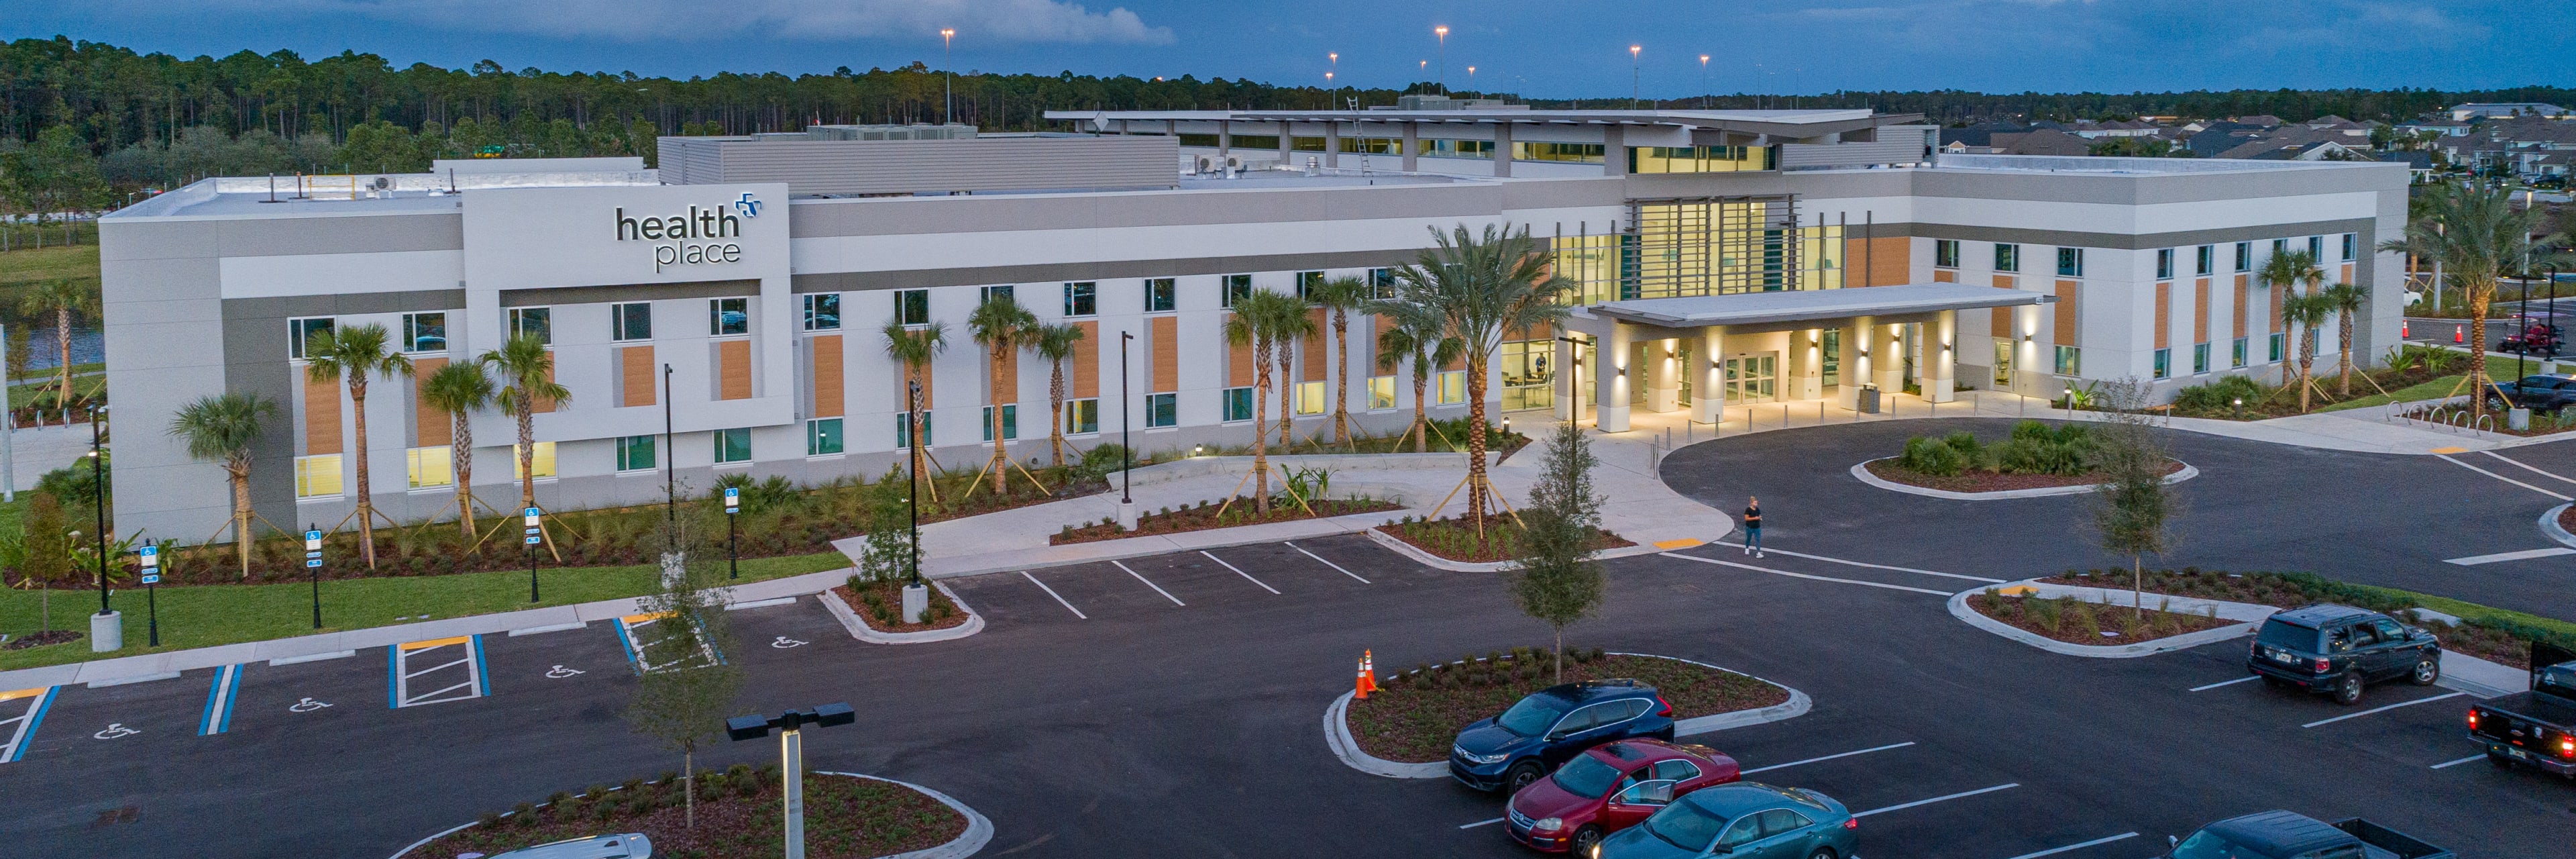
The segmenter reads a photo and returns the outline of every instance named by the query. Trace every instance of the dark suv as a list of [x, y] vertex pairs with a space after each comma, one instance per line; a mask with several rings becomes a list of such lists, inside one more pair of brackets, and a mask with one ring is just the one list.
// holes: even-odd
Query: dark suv
[[1586, 749], [1614, 740], [1643, 737], [1672, 740], [1675, 726], [1671, 708], [1654, 687], [1632, 679], [1612, 679], [1557, 685], [1529, 695], [1495, 717], [1477, 720], [1459, 733], [1448, 761], [1450, 774], [1461, 783], [1480, 790], [1515, 793]]
[[2404, 677], [2417, 685], [2430, 685], [2439, 678], [2441, 650], [2434, 635], [2376, 612], [2341, 605], [2316, 604], [2276, 613], [2264, 622], [2250, 651], [2248, 667], [2271, 686], [2295, 686], [2313, 692], [2328, 692], [2337, 702], [2348, 705], [2360, 700], [2365, 684]]
[[2556, 412], [2576, 402], [2576, 376], [2562, 375], [2530, 375], [2515, 381], [2501, 383], [2485, 394], [2485, 398], [2491, 408], [2502, 408], [2508, 401], [2512, 406], [2526, 408], [2536, 412], [2549, 413]]

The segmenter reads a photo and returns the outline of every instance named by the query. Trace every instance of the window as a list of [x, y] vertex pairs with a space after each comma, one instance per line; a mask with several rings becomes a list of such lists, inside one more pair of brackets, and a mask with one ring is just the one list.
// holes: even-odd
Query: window
[[1151, 428], [1173, 427], [1177, 425], [1177, 411], [1176, 407], [1177, 393], [1161, 393], [1145, 395], [1144, 409], [1146, 416], [1146, 427]]
[[[903, 449], [912, 447], [911, 432], [911, 424], [907, 419], [907, 415], [899, 413], [893, 416], [896, 430], [895, 448]], [[925, 410], [918, 413], [922, 439], [924, 445], [935, 445], [935, 427], [932, 421], [933, 414]]]
[[2193, 348], [2193, 374], [2198, 375], [2210, 372], [2211, 344], [2205, 343], [2198, 343]]
[[1296, 293], [1299, 297], [1311, 299], [1315, 290], [1321, 287], [1325, 280], [1325, 273], [1321, 271], [1303, 271], [1295, 274]]
[[342, 455], [330, 454], [295, 457], [295, 474], [297, 497], [302, 498], [334, 497], [343, 493], [343, 478]]
[[2054, 362], [2054, 373], [2063, 376], [2080, 376], [2080, 352], [2079, 347], [2060, 345], [2055, 347]]
[[2284, 332], [2274, 332], [2268, 336], [2268, 361], [2276, 362], [2283, 359], [2284, 349]]
[[1015, 285], [987, 285], [979, 288], [979, 305], [996, 301], [1015, 301]]
[[1465, 370], [1440, 372], [1437, 377], [1437, 404], [1447, 405], [1464, 403], [1466, 398]]
[[1176, 310], [1176, 280], [1171, 278], [1148, 279], [1145, 283], [1144, 296], [1144, 311], [1148, 313], [1169, 312]]
[[1249, 274], [1222, 275], [1220, 303], [1222, 307], [1232, 307], [1237, 299], [1247, 296], [1252, 292], [1252, 278]]
[[1960, 243], [1956, 240], [1941, 239], [1935, 241], [1935, 266], [1942, 268], [1959, 268], [1960, 252]]
[[750, 461], [752, 457], [750, 429], [746, 428], [717, 429], [711, 432], [713, 461], [718, 465]]
[[453, 461], [453, 449], [449, 446], [442, 446], [411, 448], [406, 451], [408, 486], [412, 489], [436, 488], [449, 486], [454, 483]]
[[2169, 249], [2158, 249], [2156, 253], [2156, 280], [2170, 280], [2174, 275], [2174, 250]]
[[2196, 275], [2211, 275], [2214, 270], [2214, 246], [2208, 245], [2196, 247], [2195, 270]]
[[924, 289], [895, 290], [892, 295], [895, 321], [904, 326], [919, 326], [929, 324], [930, 320], [928, 296], [928, 290]]
[[835, 417], [809, 420], [807, 424], [807, 456], [837, 455], [844, 453], [844, 419]]
[[652, 339], [651, 305], [647, 302], [611, 304], [611, 341], [640, 341]]
[[1720, 838], [1717, 842], [1718, 847], [1729, 851], [1747, 845], [1761, 837], [1760, 818], [1759, 814], [1749, 814], [1739, 818]]
[[1373, 298], [1381, 300], [1393, 299], [1396, 295], [1397, 283], [1393, 268], [1374, 268], [1368, 270], [1368, 282], [1371, 288]]
[[2168, 378], [2170, 374], [2170, 348], [2154, 349], [2153, 358], [2153, 378], [2160, 379]]
[[[550, 441], [535, 442], [530, 450], [530, 463], [536, 479], [550, 479], [557, 477], [556, 444]], [[510, 456], [514, 474], [513, 479], [528, 479], [528, 475], [520, 471], [519, 465], [518, 446], [513, 444]]]
[[2252, 267], [2252, 242], [2239, 242], [2234, 244], [2233, 270], [2240, 273], [2250, 271]]
[[511, 337], [533, 337], [541, 343], [551, 345], [550, 308], [542, 307], [523, 308], [511, 308], [508, 312], [508, 325]]
[[312, 318], [290, 319], [290, 358], [301, 359], [306, 357], [306, 346], [317, 335], [328, 333], [333, 330], [333, 319], [326, 318]]
[[2015, 347], [2012, 341], [2005, 337], [1996, 337], [1994, 343], [1993, 385], [1999, 389], [2010, 385], [2012, 381]]
[[1790, 833], [1812, 825], [1812, 821], [1796, 810], [1787, 808], [1764, 809], [1760, 814], [1764, 839]]
[[1249, 387], [1228, 388], [1223, 391], [1223, 421], [1229, 422], [1248, 421], [1252, 419], [1253, 409], [1253, 389]]
[[[1016, 420], [1017, 408], [1015, 404], [1006, 404], [1001, 407], [1001, 417], [1004, 440], [1013, 440], [1018, 437]], [[993, 441], [993, 407], [987, 406], [982, 409], [979, 425], [981, 429], [982, 441], [989, 442]]]
[[1099, 432], [1099, 401], [1095, 398], [1066, 401], [1064, 408], [1065, 433], [1071, 435], [1093, 434]]
[[1396, 377], [1391, 375], [1369, 377], [1367, 384], [1370, 410], [1382, 410], [1396, 408]]
[[1323, 414], [1327, 409], [1329, 399], [1325, 381], [1304, 381], [1296, 384], [1295, 395], [1296, 413], [1302, 415], [1310, 415]]
[[2323, 261], [2323, 253], [2322, 236], [2312, 236], [2307, 238], [2307, 252], [2311, 260], [2318, 261]]
[[1424, 139], [1419, 141], [1423, 148], [1421, 156], [1429, 157], [1491, 159], [1494, 147], [1493, 141], [1483, 140]]
[[1998, 243], [1994, 247], [1994, 270], [1998, 272], [2015, 272], [2019, 271], [2018, 256], [2019, 245]]
[[2278, 256], [2288, 252], [2288, 239], [2276, 239], [2272, 241], [2271, 251], [2271, 255]]
[[2248, 337], [2238, 337], [2233, 339], [2231, 346], [2231, 367], [2240, 368], [2246, 366], [2248, 353]]
[[744, 335], [748, 333], [748, 298], [720, 298], [709, 300], [710, 318], [710, 336]]
[[1657, 780], [1664, 780], [1678, 782], [1686, 781], [1700, 777], [1703, 773], [1698, 766], [1690, 760], [1681, 758], [1673, 758], [1656, 762], [1653, 766], [1652, 777]]
[[1602, 164], [1607, 146], [1601, 144], [1530, 142], [1514, 142], [1512, 156], [1513, 160], [1532, 161], [1553, 161]]
[[2056, 270], [2059, 277], [2083, 277], [2083, 251], [2079, 248], [2058, 248]]
[[2341, 235], [2341, 254], [2340, 259], [2344, 261], [2351, 261], [2356, 258], [2357, 250], [2357, 234], [2347, 233]]
[[445, 331], [445, 312], [423, 312], [403, 314], [403, 351], [408, 353], [429, 352], [445, 352], [448, 347]]
[[1546, 339], [1504, 341], [1498, 356], [1501, 385], [1502, 410], [1507, 411], [1546, 408], [1552, 405], [1553, 377], [1551, 365], [1554, 355], [1555, 341]]
[[614, 442], [617, 471], [623, 472], [652, 470], [657, 467], [656, 452], [657, 437], [652, 435], [617, 437]]
[[840, 309], [841, 294], [836, 293], [805, 294], [802, 299], [802, 329], [808, 331], [837, 330], [841, 328]]
[[1096, 299], [1096, 282], [1075, 282], [1065, 284], [1063, 288], [1064, 308], [1064, 316], [1071, 317], [1093, 316], [1097, 314]]

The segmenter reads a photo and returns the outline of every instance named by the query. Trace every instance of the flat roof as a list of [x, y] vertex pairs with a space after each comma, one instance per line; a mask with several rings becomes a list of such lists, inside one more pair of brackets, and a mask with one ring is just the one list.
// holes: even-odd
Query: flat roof
[[1323, 122], [1386, 123], [1390, 122], [1543, 125], [1666, 125], [1803, 136], [1922, 121], [1922, 113], [1883, 114], [1864, 108], [1773, 110], [1535, 110], [1518, 107], [1505, 109], [1361, 110], [1282, 111], [1246, 110], [1051, 110], [1044, 113], [1049, 120], [1092, 121], [1097, 129], [1113, 121], [1159, 122], [1168, 121]]
[[2054, 296], [2036, 292], [1956, 283], [1930, 283], [1817, 290], [1771, 291], [1698, 296], [1610, 301], [1589, 307], [1590, 313], [1623, 321], [1669, 327], [1695, 327], [1715, 325], [1755, 325], [1880, 315], [1918, 314], [1942, 311], [2032, 305], [2054, 302]]

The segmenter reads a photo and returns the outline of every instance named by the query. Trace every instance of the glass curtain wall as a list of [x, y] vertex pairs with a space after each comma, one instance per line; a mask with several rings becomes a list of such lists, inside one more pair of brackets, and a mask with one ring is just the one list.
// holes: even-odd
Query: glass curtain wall
[[1767, 147], [1731, 146], [1697, 146], [1693, 147], [1628, 147], [1629, 172], [1647, 174], [1762, 171], [1776, 169], [1775, 149]]

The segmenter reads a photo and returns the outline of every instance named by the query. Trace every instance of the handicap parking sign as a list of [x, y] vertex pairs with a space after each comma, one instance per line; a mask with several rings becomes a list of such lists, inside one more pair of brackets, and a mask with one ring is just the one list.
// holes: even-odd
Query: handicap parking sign
[[160, 578], [159, 574], [147, 573], [141, 576], [142, 583], [147, 585], [156, 584]]

